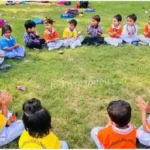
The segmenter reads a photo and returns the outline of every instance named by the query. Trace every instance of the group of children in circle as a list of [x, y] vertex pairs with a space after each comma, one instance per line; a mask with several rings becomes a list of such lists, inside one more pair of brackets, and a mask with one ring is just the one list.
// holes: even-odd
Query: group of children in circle
[[[39, 34], [36, 30], [36, 23], [31, 20], [27, 20], [24, 25], [26, 30], [24, 34], [24, 40], [26, 47], [33, 49], [42, 49], [43, 46], [47, 46], [49, 50], [53, 50], [58, 49], [62, 47], [69, 47], [73, 48], [80, 47], [82, 44], [99, 46], [101, 44], [107, 44], [115, 46], [123, 46], [123, 43], [129, 43], [137, 46], [138, 44], [139, 43], [145, 45], [149, 45], [150, 47], [150, 16], [148, 19], [148, 23], [145, 25], [144, 30], [144, 34], [139, 36], [138, 33], [138, 26], [136, 25], [137, 15], [133, 14], [127, 16], [127, 22], [124, 26], [123, 29], [121, 25], [122, 17], [119, 13], [113, 17], [113, 22], [111, 26], [109, 28], [109, 37], [105, 37], [105, 39], [102, 35], [103, 33], [102, 28], [100, 24], [101, 19], [99, 15], [94, 15], [91, 20], [91, 24], [88, 26], [87, 31], [88, 37], [87, 35], [84, 39], [80, 32], [77, 32], [77, 22], [74, 18], [68, 22], [68, 27], [64, 29], [63, 36], [63, 40], [60, 40], [59, 34], [58, 32], [53, 26], [54, 21], [50, 18], [46, 18], [44, 22], [45, 26], [44, 37], [42, 40], [39, 35]], [[7, 24], [2, 27], [2, 36], [0, 39], [0, 49], [3, 51], [0, 51], [0, 60], [1, 58], [0, 64], [4, 59], [4, 57], [11, 58], [15, 58], [19, 59], [25, 56], [25, 49], [23, 46], [19, 46], [16, 42], [15, 38], [11, 35], [12, 30], [10, 25]]]
[[[11, 142], [15, 139], [20, 136], [18, 145], [20, 149], [68, 149], [69, 143], [65, 141], [60, 140], [54, 133], [52, 129], [52, 121], [51, 116], [49, 112], [46, 108], [42, 106], [40, 100], [33, 98], [25, 101], [22, 107], [23, 115], [21, 120], [16, 120], [7, 126], [5, 126], [8, 118], [13, 114], [7, 111], [12, 98], [9, 93], [4, 89], [0, 94], [0, 102], [1, 106], [0, 111], [1, 109], [0, 116], [0, 146], [3, 146]], [[147, 120], [147, 113], [150, 113], [150, 105], [144, 101], [141, 97], [137, 97], [137, 104], [141, 111], [142, 121], [142, 126], [137, 129], [134, 125], [130, 123], [132, 116], [132, 109], [130, 105], [127, 101], [123, 100], [115, 100], [110, 102], [107, 107], [107, 112], [108, 124], [104, 127], [94, 127], [91, 131], [91, 138], [99, 149], [135, 149], [137, 146], [137, 139], [142, 145], [150, 146], [150, 116]]]

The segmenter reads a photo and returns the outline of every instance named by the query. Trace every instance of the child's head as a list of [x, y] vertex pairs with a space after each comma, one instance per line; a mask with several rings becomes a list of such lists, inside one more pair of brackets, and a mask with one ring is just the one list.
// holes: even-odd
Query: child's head
[[77, 21], [74, 19], [73, 19], [69, 21], [68, 25], [70, 30], [72, 31], [76, 28], [77, 24]]
[[3, 26], [2, 29], [2, 35], [3, 35], [8, 38], [10, 38], [12, 30], [11, 26], [7, 24]]
[[150, 26], [150, 15], [148, 19], [148, 23]]
[[45, 26], [45, 29], [50, 30], [52, 29], [53, 25], [53, 23], [56, 21], [54, 21], [50, 18], [46, 18], [44, 22]]
[[91, 22], [92, 26], [97, 26], [101, 20], [100, 16], [98, 15], [94, 15], [93, 17], [92, 15], [92, 19]]
[[113, 19], [113, 25], [115, 26], [119, 26], [122, 20], [122, 16], [119, 14], [118, 14], [114, 16]]
[[132, 15], [128, 15], [127, 18], [127, 25], [131, 26], [134, 25], [137, 19], [137, 16], [134, 14], [130, 14]]
[[114, 123], [116, 127], [120, 127], [121, 128], [127, 126], [130, 121], [131, 117], [131, 107], [129, 103], [122, 100], [117, 100], [119, 101], [114, 101], [110, 102], [107, 108], [107, 110], [109, 117], [113, 123]]
[[31, 20], [27, 20], [24, 25], [26, 29], [27, 32], [35, 32], [36, 23], [35, 22]]
[[28, 131], [29, 135], [35, 138], [41, 138], [49, 134], [51, 127], [51, 117], [49, 113], [46, 109], [42, 107], [41, 103], [38, 99], [32, 98], [31, 100], [27, 100], [23, 105], [23, 122], [26, 130]]

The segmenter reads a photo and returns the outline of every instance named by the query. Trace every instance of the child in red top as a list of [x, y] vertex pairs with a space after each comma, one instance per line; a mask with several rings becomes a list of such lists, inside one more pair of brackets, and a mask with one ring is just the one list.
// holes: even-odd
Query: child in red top
[[146, 102], [140, 97], [138, 97], [137, 100], [137, 104], [139, 107], [141, 111], [142, 121], [142, 125], [137, 131], [137, 137], [140, 143], [147, 146], [150, 146], [150, 115], [147, 119], [147, 113], [150, 113], [150, 104]]
[[110, 149], [128, 149], [126, 148], [135, 149], [136, 147], [136, 130], [133, 125], [129, 124], [131, 117], [131, 109], [130, 104], [122, 100], [117, 100], [119, 101], [111, 101], [107, 108], [107, 112], [109, 117], [109, 123], [105, 128], [99, 127], [92, 129], [91, 134], [92, 138], [99, 149], [101, 148]]
[[141, 40], [140, 44], [145, 45], [149, 45], [150, 47], [150, 17], [149, 15], [148, 22], [145, 26], [144, 29], [144, 35], [140, 35], [139, 38], [140, 42]]
[[45, 28], [46, 30], [44, 32], [44, 38], [47, 44], [48, 48], [48, 50], [51, 50], [58, 49], [63, 45], [63, 41], [61, 40], [59, 40], [59, 35], [57, 31], [53, 28], [53, 23], [55, 22], [51, 19], [47, 18], [44, 23], [45, 23]]
[[119, 14], [115, 15], [113, 18], [113, 22], [111, 26], [109, 28], [109, 35], [110, 37], [105, 38], [105, 42], [108, 44], [115, 46], [123, 46], [121, 45], [122, 41], [120, 38], [120, 36], [122, 33], [122, 25], [121, 27], [122, 16]]

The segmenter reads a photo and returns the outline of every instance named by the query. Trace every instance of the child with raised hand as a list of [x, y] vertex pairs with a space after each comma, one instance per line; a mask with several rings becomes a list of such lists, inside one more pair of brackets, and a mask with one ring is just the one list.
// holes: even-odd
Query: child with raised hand
[[24, 122], [25, 129], [22, 134], [19, 141], [19, 148], [24, 149], [63, 149], [67, 149], [68, 147], [67, 143], [64, 141], [60, 141], [56, 135], [52, 132], [51, 119], [51, 117], [48, 111], [43, 107], [42, 108], [41, 102], [37, 99], [33, 98], [33, 99], [25, 101], [25, 102], [23, 105], [23, 124]]
[[44, 39], [40, 39], [39, 33], [36, 31], [36, 23], [31, 20], [26, 20], [24, 25], [26, 30], [24, 34], [24, 41], [27, 47], [31, 48], [32, 49], [42, 49], [42, 45], [46, 44], [45, 43], [45, 40]]
[[8, 25], [4, 25], [2, 28], [2, 37], [0, 39], [0, 47], [5, 53], [5, 57], [10, 58], [20, 58], [24, 57], [25, 53], [25, 50], [23, 46], [19, 46], [16, 42], [15, 38], [11, 35], [12, 31], [12, 27], [11, 29], [10, 25], [6, 24]]
[[138, 36], [138, 26], [136, 25], [137, 17], [135, 14], [132, 14], [127, 16], [127, 22], [125, 26], [124, 24], [123, 31], [123, 32], [121, 36], [120, 37], [124, 42], [135, 45], [136, 46], [138, 46], [139, 37]]
[[122, 16], [119, 14], [115, 15], [113, 18], [113, 22], [111, 26], [109, 28], [109, 36], [111, 37], [106, 37], [105, 40], [106, 43], [114, 46], [122, 46], [122, 39], [120, 39], [120, 37], [122, 33], [122, 25], [121, 27]]
[[104, 43], [104, 37], [102, 37], [102, 27], [98, 24], [100, 24], [101, 19], [99, 15], [94, 15], [92, 18], [91, 23], [92, 24], [88, 26], [87, 31], [87, 32], [89, 36], [87, 38], [86, 36], [83, 42], [82, 42], [83, 44], [92, 45], [99, 46], [99, 45]]
[[8, 115], [8, 111], [9, 103], [10, 103], [12, 98], [11, 95], [8, 94], [6, 90], [3, 90], [0, 94], [0, 146], [3, 146], [11, 142], [15, 139], [20, 136], [24, 128], [23, 123], [21, 120], [16, 121], [13, 123], [12, 123], [7, 127], [6, 128], [6, 123], [8, 119], [11, 115], [10, 112]]
[[150, 17], [149, 15], [148, 22], [145, 26], [144, 29], [144, 35], [140, 35], [139, 38], [140, 42], [139, 43], [143, 45], [149, 45], [150, 47]]
[[81, 46], [82, 40], [83, 42], [83, 38], [82, 36], [78, 34], [77, 29], [76, 31], [77, 21], [74, 19], [73, 19], [69, 21], [68, 26], [64, 31], [63, 33], [64, 45], [65, 47], [69, 47], [69, 45], [72, 49], [73, 48]]
[[138, 97], [137, 100], [137, 104], [141, 111], [142, 126], [139, 128], [138, 127], [137, 133], [137, 137], [140, 143], [147, 146], [150, 146], [150, 115], [147, 119], [147, 113], [150, 113], [150, 107], [149, 103], [145, 102], [141, 97]]
[[44, 38], [47, 44], [48, 48], [48, 50], [53, 50], [58, 49], [63, 46], [64, 43], [63, 40], [59, 40], [59, 33], [54, 29], [53, 25], [54, 21], [50, 18], [46, 18], [44, 22], [45, 26], [46, 31], [45, 29], [44, 34]]
[[122, 100], [116, 100], [118, 101], [114, 101], [110, 102], [107, 108], [108, 118], [109, 116], [109, 122], [107, 126], [105, 127], [96, 127], [92, 129], [91, 134], [92, 138], [99, 149], [103, 148], [108, 149], [135, 149], [136, 147], [136, 131], [135, 127], [131, 124], [130, 125], [131, 113], [131, 108], [130, 104]]

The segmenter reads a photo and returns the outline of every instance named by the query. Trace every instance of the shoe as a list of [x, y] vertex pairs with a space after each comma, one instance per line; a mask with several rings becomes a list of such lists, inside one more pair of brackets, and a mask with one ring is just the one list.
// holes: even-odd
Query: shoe
[[73, 49], [75, 49], [75, 46], [73, 45], [69, 46]]
[[96, 42], [93, 44], [97, 47], [101, 44], [98, 43]]
[[138, 43], [141, 45], [147, 45], [149, 44], [141, 41]]
[[131, 44], [135, 45], [133, 46], [138, 46], [138, 42], [137, 41], [133, 41]]
[[22, 57], [15, 57], [14, 59], [18, 60], [22, 60], [24, 58]]
[[58, 54], [63, 54], [64, 52], [60, 50], [59, 49]]
[[121, 43], [117, 45], [120, 47], [123, 47], [123, 44]]
[[37, 48], [33, 48], [33, 50], [35, 50], [39, 51], [39, 49]]
[[7, 64], [3, 64], [5, 65], [1, 65], [0, 68], [0, 72], [7, 70], [5, 69], [10, 69], [11, 67], [11, 65]]

